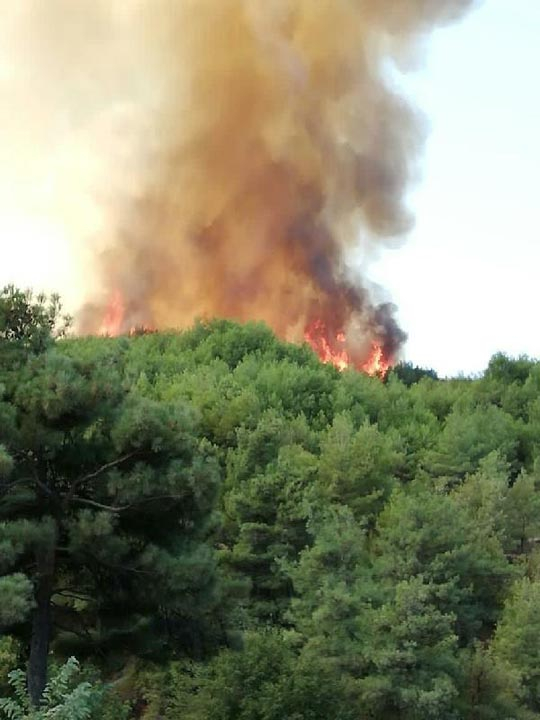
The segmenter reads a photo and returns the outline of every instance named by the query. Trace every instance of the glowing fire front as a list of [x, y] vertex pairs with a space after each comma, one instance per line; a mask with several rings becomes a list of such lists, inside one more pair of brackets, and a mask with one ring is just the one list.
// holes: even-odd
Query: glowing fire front
[[98, 335], [114, 337], [122, 333], [123, 325], [125, 314], [125, 304], [121, 293], [116, 289], [112, 295], [98, 331]]
[[392, 365], [392, 363], [387, 357], [386, 359], [381, 345], [375, 342], [372, 345], [372, 349], [369, 358], [361, 366], [361, 370], [372, 376], [378, 376], [384, 378]]
[[372, 376], [384, 377], [387, 373], [392, 364], [391, 360], [385, 356], [383, 349], [380, 343], [373, 341], [371, 345], [371, 349], [367, 359], [359, 360], [353, 359], [346, 347], [347, 338], [343, 330], [337, 333], [333, 338], [321, 320], [315, 320], [305, 331], [304, 338], [318, 355], [322, 362], [332, 364], [340, 371], [353, 367]]
[[[333, 336], [322, 320], [316, 320], [309, 324], [304, 333], [304, 340], [311, 346], [322, 362], [334, 365], [338, 370], [343, 371], [352, 367], [373, 376], [384, 377], [393, 363], [385, 355], [380, 343], [373, 341], [368, 357], [360, 360], [353, 358], [347, 347], [347, 337], [343, 331], [339, 331]], [[127, 332], [125, 328], [126, 308], [125, 303], [120, 291], [116, 290], [111, 296], [98, 331], [99, 335], [113, 337], [126, 333], [132, 335], [140, 329], [132, 326]], [[153, 328], [143, 327], [139, 330], [146, 332], [152, 332]]]
[[119, 290], [115, 290], [111, 296], [96, 334], [101, 336], [114, 337], [125, 334], [130, 336], [145, 333], [151, 333], [156, 331], [156, 328], [146, 324], [131, 324], [126, 328], [126, 318], [129, 314], [122, 294]]
[[322, 362], [332, 364], [340, 370], [346, 370], [351, 364], [351, 359], [345, 347], [346, 338], [344, 332], [339, 332], [334, 339], [329, 339], [327, 329], [322, 321], [316, 319], [305, 331], [304, 338], [320, 358]]

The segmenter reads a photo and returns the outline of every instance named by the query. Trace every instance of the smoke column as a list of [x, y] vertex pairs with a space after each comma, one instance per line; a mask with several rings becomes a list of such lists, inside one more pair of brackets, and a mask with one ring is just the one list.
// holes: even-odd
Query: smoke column
[[[135, 326], [182, 327], [202, 316], [265, 320], [279, 335], [292, 341], [319, 334], [325, 343], [339, 342], [357, 365], [376, 343], [392, 359], [406, 337], [394, 321], [392, 305], [382, 302], [366, 278], [347, 266], [349, 253], [361, 250], [364, 268], [378, 248], [410, 230], [413, 222], [403, 200], [415, 174], [423, 139], [422, 122], [393, 88], [391, 67], [414, 58], [425, 35], [437, 25], [458, 19], [474, 0], [138, 0], [110, 2], [21, 0], [37, 38], [31, 46], [44, 42], [66, 75], [74, 105], [68, 116], [79, 115], [79, 138], [100, 137], [95, 153], [115, 158], [91, 178], [100, 187], [91, 189], [103, 215], [95, 254], [97, 273], [90, 296], [78, 319], [81, 332], [126, 331]], [[54, 38], [44, 38], [44, 26], [55, 36], [55, 13], [68, 34], [59, 57]], [[81, 82], [85, 88], [83, 104], [78, 103]]]

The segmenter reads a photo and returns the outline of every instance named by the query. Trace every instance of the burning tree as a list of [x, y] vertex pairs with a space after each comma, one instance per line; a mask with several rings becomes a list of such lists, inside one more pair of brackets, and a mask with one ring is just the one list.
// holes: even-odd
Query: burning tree
[[417, 174], [417, 159], [423, 143], [422, 123], [389, 79], [388, 68], [416, 50], [419, 36], [440, 24], [453, 20], [473, 4], [473, 0], [336, 0], [328, 3], [309, 0], [211, 0], [188, 4], [165, 0], [156, 14], [153, 0], [143, 0], [125, 15], [123, 28], [144, 39], [144, 52], [133, 59], [161, 94], [133, 98], [134, 115], [149, 130], [128, 147], [145, 171], [125, 176], [125, 190], [108, 200], [107, 250], [97, 260], [102, 297], [94, 291], [79, 320], [83, 332], [117, 334], [138, 327], [164, 328], [189, 326], [196, 317], [264, 321], [284, 340], [301, 342], [305, 337], [325, 361], [383, 374], [396, 359], [406, 336], [395, 321], [395, 310], [371, 284], [366, 270], [379, 248], [391, 246], [414, 225], [405, 197]]

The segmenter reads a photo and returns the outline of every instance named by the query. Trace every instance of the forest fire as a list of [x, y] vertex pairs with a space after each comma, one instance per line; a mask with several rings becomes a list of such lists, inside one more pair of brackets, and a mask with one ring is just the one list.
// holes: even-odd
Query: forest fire
[[[384, 377], [393, 363], [387, 358], [380, 343], [373, 341], [366, 360], [364, 352], [361, 358], [349, 348], [346, 334], [342, 329], [334, 334], [330, 332], [324, 322], [318, 318], [306, 327], [304, 334], [304, 340], [311, 346], [322, 362], [334, 365], [338, 370], [343, 371], [349, 368], [354, 368], [372, 376]], [[97, 334], [108, 337], [115, 337], [122, 334], [131, 335], [141, 332], [153, 332], [154, 328], [147, 326], [135, 326], [125, 327], [126, 307], [121, 291], [117, 290], [112, 293]]]
[[123, 297], [119, 290], [115, 290], [112, 294], [97, 333], [98, 335], [114, 337], [122, 333], [125, 314], [125, 309]]
[[347, 347], [347, 338], [344, 331], [339, 331], [333, 337], [321, 320], [315, 320], [305, 331], [304, 338], [320, 358], [322, 362], [334, 365], [338, 370], [342, 371], [352, 367], [369, 375], [384, 378], [392, 364], [391, 360], [386, 357], [380, 343], [373, 341], [367, 359], [357, 359]]
[[[156, 14], [154, 0], [127, 4], [117, 31], [131, 50], [130, 33], [141, 41], [128, 65], [130, 78], [140, 72], [145, 79], [121, 107], [121, 137], [116, 138], [131, 159], [118, 183], [119, 194], [105, 200], [105, 238], [97, 257], [97, 283], [106, 295], [104, 303], [93, 290], [77, 319], [80, 333], [127, 334], [138, 328], [188, 328], [197, 317], [264, 321], [280, 338], [297, 343], [307, 340], [324, 362], [382, 376], [398, 356], [406, 337], [384, 292], [370, 283], [369, 266], [381, 247], [396, 247], [395, 239], [409, 232], [413, 224], [406, 193], [417, 176], [417, 162], [425, 137], [417, 114], [389, 81], [388, 66], [415, 54], [419, 39], [432, 27], [455, 20], [474, 0], [335, 0], [317, 3], [313, 0], [209, 0], [193, 3], [164, 0]], [[106, 71], [114, 75], [118, 58], [114, 52]], [[119, 88], [126, 79], [119, 70]]]
[[150, 325], [132, 322], [126, 326], [126, 321], [131, 319], [122, 294], [119, 290], [115, 290], [111, 296], [100, 325], [97, 334], [106, 337], [116, 337], [122, 335], [131, 335], [150, 333], [156, 332], [156, 328]]
[[389, 359], [385, 357], [383, 349], [381, 345], [375, 342], [373, 342], [371, 353], [367, 361], [362, 364], [360, 368], [363, 371], [372, 376], [377, 376], [383, 378], [385, 377], [393, 363]]
[[323, 322], [318, 320], [305, 329], [304, 338], [320, 358], [322, 362], [332, 364], [339, 370], [345, 370], [352, 364], [348, 353], [345, 347], [345, 334], [341, 331], [333, 338], [328, 339], [328, 334]]

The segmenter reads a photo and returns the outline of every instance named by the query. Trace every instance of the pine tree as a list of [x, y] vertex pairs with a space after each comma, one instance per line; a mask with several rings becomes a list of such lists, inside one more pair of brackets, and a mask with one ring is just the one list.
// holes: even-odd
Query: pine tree
[[[211, 445], [197, 438], [197, 416], [186, 403], [158, 402], [143, 395], [123, 373], [122, 351], [96, 350], [89, 356], [72, 345], [70, 351], [53, 339], [56, 309], [45, 325], [50, 331], [48, 340], [43, 336], [40, 305], [33, 304], [32, 298], [8, 290], [0, 304], [0, 375], [4, 383], [0, 403], [1, 483], [0, 487], [1, 569], [0, 595], [8, 601], [1, 618], [6, 624], [19, 623], [27, 616], [31, 635], [27, 682], [32, 701], [37, 704], [46, 684], [49, 643], [61, 632], [68, 638], [78, 638], [88, 651], [115, 645], [126, 651], [135, 637], [146, 646], [161, 647], [167, 636], [196, 651], [201, 641], [199, 625], [212, 594], [215, 561], [205, 539], [219, 474]], [[101, 340], [103, 348], [112, 341]]]

